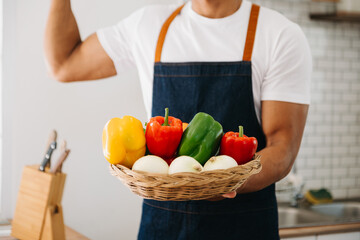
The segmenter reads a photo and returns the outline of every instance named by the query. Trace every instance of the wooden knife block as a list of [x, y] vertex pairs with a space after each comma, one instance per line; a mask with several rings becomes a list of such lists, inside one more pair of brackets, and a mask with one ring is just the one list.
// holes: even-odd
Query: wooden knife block
[[38, 171], [39, 165], [27, 166], [24, 168], [16, 205], [16, 209], [12, 223], [12, 236], [19, 239], [30, 240], [65, 240], [65, 230], [63, 218], [63, 213], [61, 203], [66, 176], [66, 174], [60, 173], [54, 174], [47, 172]]

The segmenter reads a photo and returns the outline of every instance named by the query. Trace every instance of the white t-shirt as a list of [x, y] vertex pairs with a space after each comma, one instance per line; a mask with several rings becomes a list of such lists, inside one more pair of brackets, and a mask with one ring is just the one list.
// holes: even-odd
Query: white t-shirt
[[[252, 58], [252, 74], [253, 94], [257, 117], [261, 123], [261, 100], [274, 100], [305, 104], [310, 104], [310, 85], [312, 66], [312, 61], [308, 43], [299, 26], [278, 13], [265, 7], [261, 7], [257, 27]], [[228, 17], [217, 19], [206, 18], [196, 13], [192, 8], [191, 1], [187, 2], [181, 12], [170, 25], [164, 42], [161, 60], [163, 62], [207, 62], [238, 61], [242, 60], [251, 7], [251, 2], [244, 0], [238, 11]], [[179, 5], [156, 5], [142, 8], [117, 24], [97, 31], [97, 35], [101, 44], [114, 63], [118, 73], [132, 66], [137, 66], [146, 110], [149, 118], [151, 115], [155, 50], [160, 30], [164, 22]]]

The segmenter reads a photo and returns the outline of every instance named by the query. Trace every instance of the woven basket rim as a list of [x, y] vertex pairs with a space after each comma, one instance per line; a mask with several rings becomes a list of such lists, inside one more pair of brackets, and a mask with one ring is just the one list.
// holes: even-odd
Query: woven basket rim
[[[229, 168], [225, 169], [219, 169], [206, 171], [202, 171], [197, 173], [193, 172], [180, 172], [172, 174], [168, 174], [152, 173], [147, 172], [138, 170], [133, 170], [123, 165], [119, 164], [110, 164], [110, 168], [116, 167], [114, 168], [123, 169], [140, 174], [142, 174], [151, 177], [158, 177], [165, 176], [169, 177], [174, 176], [180, 176], [185, 174], [187, 177], [202, 175], [210, 175], [214, 173], [225, 172], [232, 172], [237, 169], [246, 167], [250, 165], [254, 165], [254, 163], [261, 160], [261, 155], [255, 154], [252, 160], [244, 164]], [[262, 167], [260, 163], [260, 171]]]

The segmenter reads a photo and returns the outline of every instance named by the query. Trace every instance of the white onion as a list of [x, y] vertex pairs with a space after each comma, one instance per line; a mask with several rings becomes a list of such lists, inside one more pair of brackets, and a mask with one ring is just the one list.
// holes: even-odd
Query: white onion
[[218, 155], [220, 156], [215, 156], [210, 158], [205, 164], [204, 167], [204, 171], [207, 171], [219, 169], [225, 169], [233, 167], [238, 166], [236, 160], [229, 156], [225, 155]]
[[153, 173], [168, 174], [169, 167], [167, 163], [160, 157], [153, 155], [148, 155], [140, 158], [135, 162], [132, 168], [132, 170], [144, 171], [145, 172]]
[[169, 168], [169, 174], [172, 174], [180, 172], [201, 172], [203, 169], [202, 165], [195, 159], [189, 156], [180, 156], [173, 160]]

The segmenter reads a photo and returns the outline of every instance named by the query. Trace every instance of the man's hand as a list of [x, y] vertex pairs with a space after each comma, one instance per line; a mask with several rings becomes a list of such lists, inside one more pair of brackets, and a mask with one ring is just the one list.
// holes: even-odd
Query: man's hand
[[238, 191], [233, 191], [229, 193], [224, 194], [220, 196], [208, 199], [206, 200], [211, 201], [217, 201], [222, 200], [228, 198], [235, 198], [237, 196], [237, 192], [244, 188], [246, 183], [245, 181], [243, 185], [241, 185], [241, 187], [236, 190]]
[[222, 195], [224, 198], [235, 198], [237, 194], [237, 193], [238, 192], [235, 191]]
[[221, 195], [221, 196], [208, 199], [205, 200], [209, 201], [218, 201], [228, 198], [235, 198], [237, 194], [237, 193], [238, 192], [234, 191], [226, 194]]

